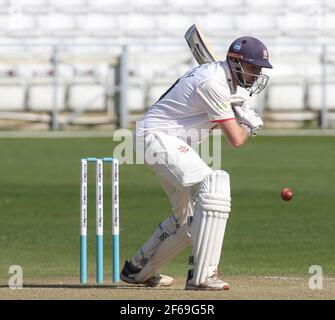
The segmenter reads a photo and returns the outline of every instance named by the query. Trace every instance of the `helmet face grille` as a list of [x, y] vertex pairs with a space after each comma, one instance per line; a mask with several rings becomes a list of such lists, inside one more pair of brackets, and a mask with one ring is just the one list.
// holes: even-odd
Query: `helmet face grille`
[[[263, 75], [261, 71], [260, 74], [254, 74], [246, 72], [243, 67], [240, 60], [238, 59], [234, 59], [228, 58], [228, 62], [230, 66], [233, 75], [237, 81], [239, 86], [245, 89], [250, 92], [250, 95], [260, 93], [266, 86], [268, 82], [269, 78], [267, 75]], [[246, 77], [246, 76], [250, 76], [254, 77], [255, 80], [251, 83], [252, 82], [247, 82]]]
[[257, 78], [251, 87], [247, 88], [246, 89], [250, 92], [251, 96], [253, 94], [257, 94], [261, 92], [266, 86], [269, 80], [269, 76], [265, 75], [261, 73]]

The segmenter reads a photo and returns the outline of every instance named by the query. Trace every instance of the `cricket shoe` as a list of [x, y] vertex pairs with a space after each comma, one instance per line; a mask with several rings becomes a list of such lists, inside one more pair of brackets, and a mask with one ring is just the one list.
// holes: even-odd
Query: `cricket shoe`
[[124, 282], [132, 284], [143, 284], [149, 287], [166, 286], [170, 286], [174, 283], [174, 279], [171, 277], [164, 275], [159, 274], [159, 273], [145, 281], [139, 281], [135, 279], [136, 275], [141, 271], [141, 269], [136, 267], [130, 262], [126, 261], [124, 266], [121, 272], [120, 277]]
[[210, 291], [229, 290], [231, 286], [227, 283], [218, 278], [218, 271], [214, 272], [212, 276], [207, 278], [202, 284], [198, 285], [193, 284], [193, 269], [192, 269], [188, 271], [187, 281], [186, 279], [185, 291], [186, 290], [206, 290]]

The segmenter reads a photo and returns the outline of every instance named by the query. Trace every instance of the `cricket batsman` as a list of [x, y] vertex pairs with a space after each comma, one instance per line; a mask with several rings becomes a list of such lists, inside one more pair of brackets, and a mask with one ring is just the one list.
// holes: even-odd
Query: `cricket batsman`
[[236, 94], [238, 85], [248, 91], [250, 95], [259, 93], [264, 89], [270, 77], [262, 74], [262, 68], [271, 68], [268, 51], [264, 44], [256, 38], [245, 36], [237, 39], [230, 45], [225, 61], [221, 61], [203, 64], [186, 73], [144, 114], [141, 127], [135, 131], [136, 144], [143, 144], [146, 155], [154, 157], [156, 162], [146, 161], [146, 164], [155, 172], [172, 205], [173, 214], [159, 223], [157, 228], [149, 240], [141, 246], [130, 260], [125, 262], [121, 275], [123, 281], [133, 284], [144, 284], [148, 286], [170, 286], [175, 279], [159, 273], [161, 268], [185, 248], [188, 244], [192, 243], [192, 255], [189, 259], [191, 268], [188, 272], [185, 289], [190, 290], [228, 290], [230, 285], [218, 277], [218, 268], [226, 225], [231, 209], [230, 177], [226, 171], [211, 169], [200, 157], [185, 139], [185, 134], [190, 130], [202, 131], [207, 130], [208, 136], [213, 128], [219, 127], [230, 144], [235, 147], [239, 147], [246, 143], [249, 136], [255, 136], [264, 123], [259, 115], [249, 107], [245, 99]]

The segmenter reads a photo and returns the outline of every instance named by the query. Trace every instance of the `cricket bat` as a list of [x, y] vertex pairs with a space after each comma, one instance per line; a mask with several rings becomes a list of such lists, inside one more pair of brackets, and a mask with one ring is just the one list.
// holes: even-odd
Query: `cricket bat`
[[192, 53], [197, 62], [201, 65], [202, 64], [210, 62], [214, 62], [218, 60], [212, 49], [209, 45], [203, 33], [200, 28], [200, 27], [195, 24], [193, 24], [187, 31], [184, 37], [189, 46]]

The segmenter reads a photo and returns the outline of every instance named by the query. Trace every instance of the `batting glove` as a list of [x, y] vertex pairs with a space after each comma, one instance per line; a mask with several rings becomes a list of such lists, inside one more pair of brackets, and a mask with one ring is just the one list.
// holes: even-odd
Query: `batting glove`
[[237, 122], [241, 125], [243, 125], [249, 128], [249, 134], [253, 136], [256, 136], [258, 132], [263, 126], [263, 122], [260, 116], [252, 109], [248, 108], [244, 108], [240, 106], [233, 106], [233, 108]]
[[251, 135], [253, 136], [257, 135], [258, 130], [262, 129], [263, 123], [263, 122], [259, 115], [252, 109], [251, 109], [247, 103], [245, 97], [234, 94], [236, 95], [231, 95], [230, 100], [236, 119], [241, 126], [247, 128], [250, 136]]

